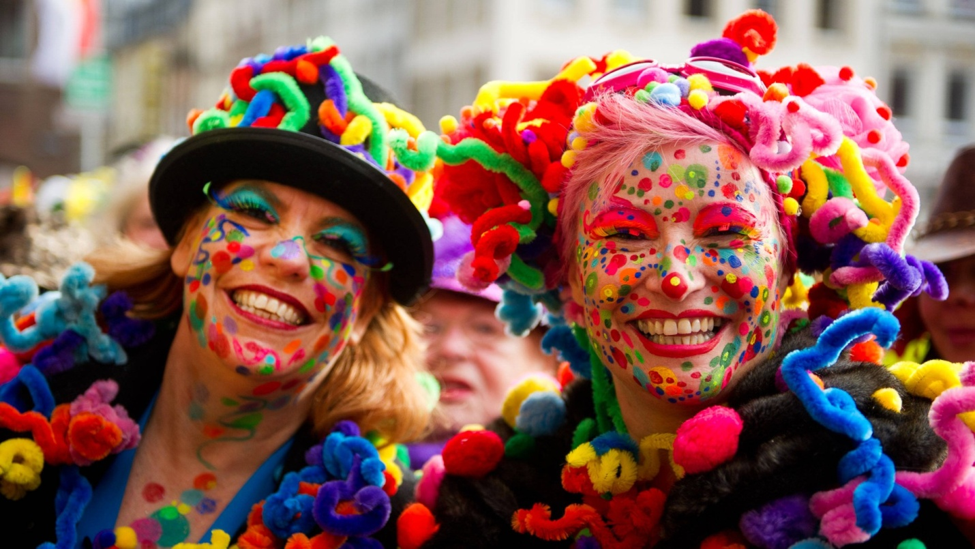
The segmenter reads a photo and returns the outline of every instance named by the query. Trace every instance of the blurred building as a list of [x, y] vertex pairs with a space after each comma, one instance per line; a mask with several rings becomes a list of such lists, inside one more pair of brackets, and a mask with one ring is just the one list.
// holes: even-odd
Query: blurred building
[[[432, 130], [443, 114], [455, 114], [473, 99], [479, 85], [489, 80], [532, 80], [552, 77], [563, 63], [577, 55], [600, 55], [615, 48], [670, 62], [682, 60], [693, 44], [719, 36], [725, 21], [744, 10], [759, 7], [773, 14], [781, 26], [776, 51], [759, 61], [760, 66], [772, 67], [804, 61], [816, 65], [850, 65], [859, 75], [876, 77], [879, 95], [890, 104], [911, 147], [912, 161], [907, 173], [928, 199], [954, 150], [975, 137], [975, 0], [286, 0], [103, 0], [104, 47], [111, 64], [113, 93], [101, 119], [103, 133], [79, 132], [101, 141], [99, 148], [63, 137], [56, 138], [60, 98], [57, 89], [40, 91], [19, 72], [29, 54], [29, 4], [86, 0], [2, 0], [0, 10], [0, 100], [14, 93], [29, 100], [41, 122], [5, 122], [31, 109], [0, 110], [0, 140], [0, 164], [29, 163], [32, 157], [20, 152], [29, 145], [67, 160], [85, 150], [114, 151], [163, 133], [186, 136], [185, 115], [191, 108], [211, 105], [225, 87], [230, 70], [244, 57], [323, 34], [332, 36], [359, 71], [387, 87]], [[55, 96], [41, 104], [45, 92]], [[19, 27], [9, 22], [26, 21]]]

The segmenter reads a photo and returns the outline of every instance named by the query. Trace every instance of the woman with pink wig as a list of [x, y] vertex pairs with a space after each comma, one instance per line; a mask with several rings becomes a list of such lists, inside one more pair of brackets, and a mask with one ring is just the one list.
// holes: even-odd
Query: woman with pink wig
[[527, 380], [507, 394], [499, 419], [483, 430], [463, 431], [446, 444], [441, 458], [427, 462], [414, 505], [399, 520], [400, 547], [707, 547], [822, 548], [864, 543], [878, 547], [962, 546], [967, 542], [953, 522], [975, 519], [972, 429], [956, 415], [975, 408], [975, 370], [953, 363], [879, 365], [899, 326], [890, 312], [904, 298], [926, 292], [943, 300], [945, 280], [933, 265], [902, 254], [903, 243], [918, 211], [917, 192], [901, 174], [910, 158], [872, 79], [861, 79], [853, 70], [796, 66], [758, 74], [751, 65], [775, 45], [776, 23], [765, 13], [753, 9], [728, 23], [722, 38], [697, 45], [683, 65], [636, 59], [624, 52], [574, 60], [550, 81], [532, 83], [488, 82], [458, 120], [445, 119], [441, 139], [418, 139], [418, 156], [435, 153], [444, 165], [439, 183], [451, 208], [472, 227], [473, 250], [462, 263], [457, 277], [471, 289], [499, 283], [513, 320], [530, 324], [543, 304], [554, 320], [542, 346], [556, 349], [571, 366], [571, 377]]

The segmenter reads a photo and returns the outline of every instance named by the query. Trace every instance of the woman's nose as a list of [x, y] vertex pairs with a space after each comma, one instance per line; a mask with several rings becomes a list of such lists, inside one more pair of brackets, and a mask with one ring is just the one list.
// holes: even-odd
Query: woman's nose
[[286, 279], [302, 280], [310, 275], [310, 260], [304, 247], [304, 243], [302, 237], [295, 237], [290, 239], [282, 240], [262, 250], [262, 260], [279, 278]]
[[676, 248], [671, 256], [670, 268], [664, 276], [659, 277], [655, 280], [651, 279], [651, 289], [657, 290], [671, 300], [679, 303], [696, 291], [704, 287], [705, 282], [703, 276], [695, 266], [697, 261], [690, 256], [691, 251], [685, 247]]

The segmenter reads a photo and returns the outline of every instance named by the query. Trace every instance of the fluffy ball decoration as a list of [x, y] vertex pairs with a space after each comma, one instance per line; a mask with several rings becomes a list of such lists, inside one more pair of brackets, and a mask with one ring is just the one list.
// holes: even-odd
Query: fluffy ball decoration
[[738, 439], [743, 426], [741, 419], [733, 409], [719, 406], [715, 406], [704, 409], [685, 422], [678, 428], [674, 442], [674, 461], [685, 469], [687, 473], [692, 474], [708, 471], [733, 457], [738, 448]]
[[15, 377], [21, 368], [21, 364], [15, 354], [5, 348], [0, 348], [0, 385], [1, 385], [9, 381]]
[[553, 434], [565, 422], [566, 416], [565, 402], [559, 393], [552, 391], [541, 391], [530, 394], [522, 403], [516, 421], [516, 429], [534, 437]]
[[478, 431], [467, 431], [459, 433], [449, 440], [444, 447], [442, 454], [445, 472], [456, 476], [469, 477], [481, 477], [493, 470], [504, 456], [504, 445], [500, 437], [492, 431], [482, 430]]
[[413, 503], [404, 510], [397, 521], [397, 542], [400, 549], [419, 549], [439, 530], [439, 526], [429, 508], [420, 503]]
[[523, 402], [532, 394], [536, 392], [553, 392], [558, 393], [561, 389], [557, 381], [550, 376], [542, 374], [533, 374], [520, 382], [508, 392], [503, 403], [501, 415], [507, 424], [512, 428], [516, 427], [517, 421], [517, 417], [520, 412]]
[[750, 511], [742, 515], [739, 524], [742, 534], [754, 545], [762, 549], [787, 549], [797, 542], [815, 535], [818, 527], [818, 519], [809, 511], [809, 499], [801, 494], [780, 499], [769, 503], [756, 510]]
[[416, 486], [414, 496], [417, 501], [429, 508], [435, 508], [440, 486], [446, 473], [442, 455], [435, 455], [428, 460], [422, 467], [422, 475]]

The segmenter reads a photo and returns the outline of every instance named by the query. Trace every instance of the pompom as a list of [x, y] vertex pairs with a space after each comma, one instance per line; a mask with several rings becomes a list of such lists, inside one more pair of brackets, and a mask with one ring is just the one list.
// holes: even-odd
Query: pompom
[[504, 444], [498, 435], [492, 431], [483, 430], [461, 432], [448, 441], [443, 450], [442, 456], [445, 470], [448, 474], [465, 477], [481, 477], [492, 471], [502, 459], [504, 454]]
[[742, 429], [742, 420], [734, 410], [719, 406], [714, 406], [700, 411], [678, 428], [674, 444], [674, 461], [683, 467], [689, 475], [708, 471], [733, 457], [738, 448], [738, 439]]
[[768, 54], [775, 46], [777, 39], [777, 24], [769, 14], [761, 10], [753, 9], [745, 12], [728, 22], [723, 31], [722, 36], [731, 40], [755, 54], [760, 55]]
[[759, 509], [747, 512], [740, 519], [739, 527], [749, 542], [763, 549], [787, 549], [799, 541], [815, 535], [818, 525], [818, 521], [808, 508], [808, 498], [802, 495], [795, 495], [770, 502]]
[[564, 400], [558, 393], [550, 391], [532, 393], [525, 399], [520, 407], [519, 414], [516, 419], [516, 429], [535, 437], [554, 434], [556, 430], [564, 424], [566, 417], [566, 409]]
[[520, 411], [523, 402], [533, 393], [543, 391], [549, 391], [560, 392], [560, 387], [555, 379], [542, 374], [536, 374], [528, 377], [523, 380], [510, 390], [506, 396], [502, 408], [502, 417], [509, 426], [513, 428], [516, 426], [517, 415]]
[[406, 508], [397, 520], [397, 542], [400, 549], [420, 549], [439, 529], [439, 525], [428, 507], [420, 503], [413, 503]]
[[746, 55], [742, 50], [742, 45], [729, 38], [721, 38], [700, 43], [692, 48], [690, 54], [691, 57], [713, 57], [728, 60], [747, 67], [750, 63]]

